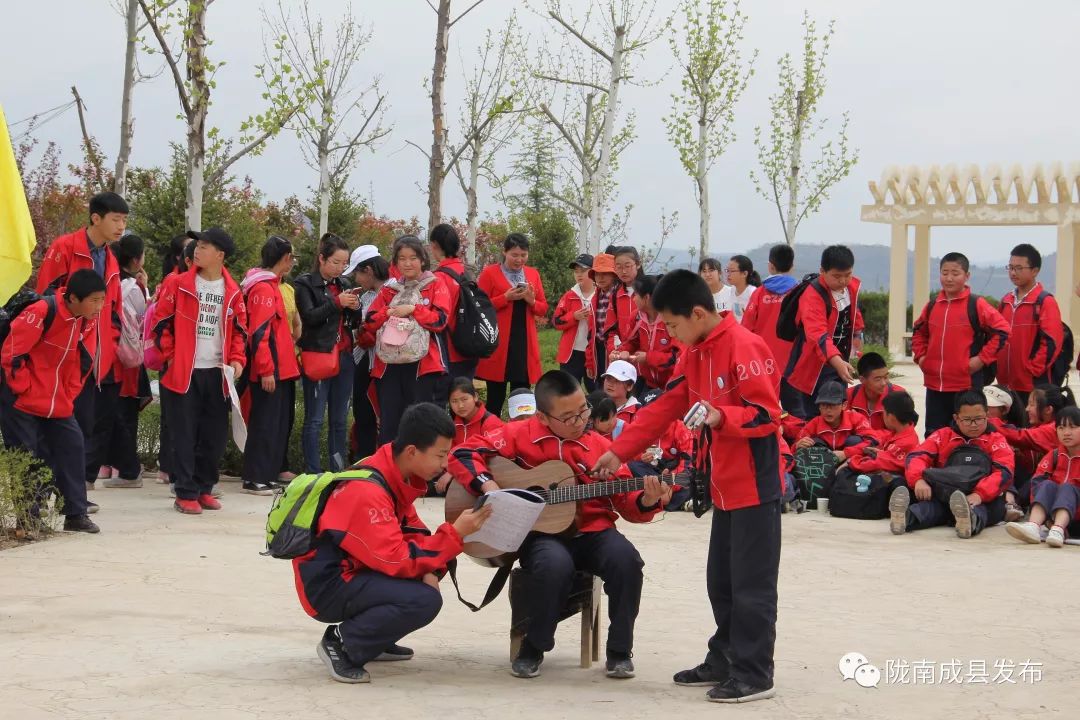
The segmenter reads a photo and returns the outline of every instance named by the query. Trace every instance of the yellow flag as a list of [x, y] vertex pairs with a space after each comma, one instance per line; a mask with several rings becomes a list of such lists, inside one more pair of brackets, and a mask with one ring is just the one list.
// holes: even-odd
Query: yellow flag
[[31, 256], [36, 243], [35, 234], [20, 175], [18, 171], [5, 117], [2, 106], [0, 106], [0, 304], [4, 303], [17, 292], [30, 276], [32, 269]]

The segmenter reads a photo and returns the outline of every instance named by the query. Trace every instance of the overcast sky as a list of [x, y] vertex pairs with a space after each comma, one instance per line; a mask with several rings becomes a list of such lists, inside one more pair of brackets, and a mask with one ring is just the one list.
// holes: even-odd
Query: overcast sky
[[[821, 210], [800, 226], [799, 242], [887, 243], [888, 227], [859, 222], [859, 205], [871, 202], [866, 184], [890, 165], [1043, 162], [1080, 160], [1080, 100], [1075, 90], [1076, 29], [1080, 26], [1080, 4], [1072, 0], [1045, 0], [1021, 5], [1003, 0], [745, 0], [747, 49], [759, 48], [758, 71], [737, 110], [737, 140], [712, 171], [713, 251], [724, 255], [783, 239], [774, 206], [755, 193], [748, 172], [757, 165], [752, 128], [768, 123], [768, 96], [775, 91], [777, 57], [801, 50], [801, 14], [806, 7], [822, 26], [832, 17], [837, 21], [822, 112], [835, 120], [844, 109], [851, 112], [850, 137], [860, 152], [860, 163]], [[108, 0], [41, 0], [9, 3], [5, 9], [6, 39], [0, 47], [0, 98], [10, 123], [70, 100], [69, 86], [76, 84], [87, 105], [90, 128], [112, 161], [118, 145], [124, 25]], [[359, 73], [381, 74], [388, 93], [393, 134], [374, 155], [363, 155], [349, 182], [383, 215], [426, 217], [426, 159], [405, 140], [431, 147], [430, 103], [423, 86], [432, 68], [435, 15], [423, 0], [353, 0], [353, 12], [373, 24], [374, 36]], [[639, 74], [657, 85], [629, 88], [621, 100], [637, 113], [637, 139], [620, 160], [618, 208], [632, 203], [631, 237], [646, 246], [656, 241], [661, 210], [678, 210], [681, 220], [673, 245], [696, 244], [697, 210], [691, 185], [666, 137], [662, 119], [678, 80], [665, 40], [648, 47]], [[253, 65], [261, 61], [260, 0], [216, 0], [208, 12], [211, 59], [228, 63], [219, 73], [209, 121], [229, 134], [259, 106], [260, 82], [253, 78]], [[183, 142], [184, 127], [171, 77], [167, 73], [136, 88], [133, 164], [165, 164], [170, 141]], [[554, 30], [516, 1], [488, 0], [453, 28], [446, 93], [448, 119], [455, 120], [462, 87], [462, 60], [469, 63], [486, 29], [499, 27], [516, 6], [533, 42], [554, 43]], [[308, 195], [318, 176], [304, 164], [296, 137], [284, 133], [258, 158], [244, 159], [234, 169], [251, 177], [270, 199]], [[932, 252], [960, 249], [976, 259], [996, 260], [1024, 238], [1051, 252], [1055, 236], [1053, 227], [1024, 230], [936, 229]], [[57, 140], [69, 161], [78, 158], [78, 119], [73, 111], [40, 129], [40, 140]], [[448, 181], [444, 191], [444, 211], [463, 217], [465, 205], [456, 184]], [[345, 0], [318, 0], [311, 4], [331, 23], [346, 6]], [[496, 210], [488, 190], [481, 190], [480, 210]], [[670, 13], [677, 1], [659, 0], [660, 14]], [[462, 9], [472, 2], [454, 0]]]

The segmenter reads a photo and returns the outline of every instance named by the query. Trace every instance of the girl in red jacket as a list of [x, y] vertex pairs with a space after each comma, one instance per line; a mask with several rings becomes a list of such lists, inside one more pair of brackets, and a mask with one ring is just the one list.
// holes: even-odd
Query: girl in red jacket
[[478, 287], [488, 295], [496, 311], [500, 342], [494, 354], [479, 361], [476, 376], [487, 381], [487, 406], [491, 412], [500, 415], [506, 398], [508, 385], [513, 389], [530, 386], [538, 380], [542, 372], [539, 343], [535, 319], [546, 315], [549, 307], [539, 273], [535, 268], [526, 265], [529, 255], [529, 239], [521, 233], [511, 233], [505, 238], [503, 262], [486, 266], [477, 280]]
[[261, 267], [249, 270], [242, 284], [249, 315], [248, 324], [249, 332], [248, 353], [252, 361], [247, 373], [251, 404], [248, 420], [248, 438], [244, 453], [242, 477], [244, 492], [257, 495], [271, 495], [282, 468], [289, 443], [290, 421], [295, 402], [295, 381], [300, 375], [291, 329], [280, 288], [281, 279], [292, 269], [294, 263], [293, 248], [289, 241], [276, 236], [268, 239], [261, 250]]
[[593, 262], [592, 255], [581, 254], [569, 265], [575, 274], [576, 285], [566, 292], [557, 305], [552, 317], [552, 326], [560, 331], [561, 335], [556, 359], [560, 364], [560, 368], [584, 383], [587, 393], [595, 389], [595, 357], [591, 340], [595, 334], [592, 301], [596, 289], [590, 274]]
[[643, 275], [641, 259], [637, 249], [631, 246], [614, 248], [614, 268], [618, 280], [616, 290], [606, 317], [605, 326], [605, 335], [609, 357], [621, 344], [629, 339], [639, 310], [634, 302], [634, 282]]
[[[998, 430], [1007, 440], [1015, 452], [1018, 466], [1018, 474], [1014, 493], [1011, 488], [1006, 494], [1006, 501], [1011, 507], [1008, 520], [1017, 520], [1015, 503], [1019, 499], [1019, 505], [1026, 506], [1031, 496], [1029, 482], [1040, 460], [1059, 445], [1055, 419], [1062, 409], [1076, 405], [1071, 389], [1044, 384], [1038, 386], [1030, 393], [1026, 409], [1028, 426], [1023, 428], [1007, 423], [998, 423]], [[1021, 466], [1026, 471], [1021, 474]]]
[[1055, 430], [1060, 443], [1042, 459], [1031, 482], [1031, 504], [1028, 522], [1008, 522], [1005, 530], [1013, 537], [1024, 542], [1035, 544], [1041, 543], [1043, 527], [1048, 521], [1053, 521], [1045, 540], [1050, 547], [1059, 548], [1064, 545], [1068, 527], [1080, 509], [1080, 409], [1072, 405], [1058, 413]]
[[634, 281], [634, 302], [638, 312], [629, 336], [625, 338], [618, 350], [612, 353], [611, 359], [628, 361], [635, 365], [639, 377], [643, 379], [645, 388], [651, 390], [664, 389], [671, 377], [680, 356], [680, 345], [672, 339], [662, 319], [651, 304], [651, 296], [661, 276], [655, 275], [645, 275]]
[[[416, 403], [433, 401], [437, 379], [446, 373], [440, 335], [446, 327], [451, 310], [446, 286], [431, 272], [428, 254], [418, 238], [406, 234], [395, 242], [391, 258], [391, 267], [396, 267], [400, 275], [382, 286], [364, 320], [365, 330], [372, 333], [383, 332], [376, 336], [375, 363], [371, 373], [376, 382], [381, 421], [379, 437], [381, 443], [390, 442], [396, 437], [400, 420], [405, 410]], [[409, 362], [387, 362], [382, 358], [391, 356], [388, 332], [395, 328], [387, 323], [391, 319], [410, 318], [416, 323], [407, 323], [401, 328], [411, 336], [415, 333], [424, 333], [427, 337], [427, 353], [418, 360]], [[398, 302], [399, 293], [407, 293], [411, 296], [419, 292], [419, 302]]]
[[487, 436], [489, 432], [502, 428], [504, 424], [497, 416], [486, 410], [484, 403], [480, 402], [472, 380], [468, 378], [456, 378], [451, 386], [449, 402], [455, 429], [453, 444], [454, 448], [477, 436]]

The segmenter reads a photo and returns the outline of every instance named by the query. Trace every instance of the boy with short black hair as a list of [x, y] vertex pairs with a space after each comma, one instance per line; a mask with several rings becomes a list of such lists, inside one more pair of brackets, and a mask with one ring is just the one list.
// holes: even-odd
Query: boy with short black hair
[[795, 445], [796, 450], [808, 448], [818, 443], [823, 444], [833, 451], [841, 462], [858, 453], [860, 447], [868, 443], [870, 439], [871, 429], [867, 418], [844, 408], [845, 394], [844, 388], [839, 382], [831, 381], [821, 386], [815, 399], [820, 414], [808, 422], [802, 429]]
[[[751, 295], [742, 318], [742, 325], [765, 340], [780, 368], [786, 368], [789, 361], [793, 343], [777, 337], [776, 328], [783, 299], [799, 282], [791, 273], [794, 261], [794, 249], [786, 244], [778, 244], [770, 248], [768, 262], [768, 275], [759, 289]], [[780, 403], [784, 405], [784, 397]]]
[[906, 391], [898, 390], [882, 397], [881, 406], [884, 428], [873, 436], [873, 442], [861, 448], [858, 453], [851, 456], [848, 461], [848, 468], [863, 473], [886, 472], [904, 477], [906, 458], [919, 444], [916, 427], [919, 417], [915, 409], [913, 399]]
[[822, 384], [830, 380], [838, 380], [847, 385], [853, 381], [855, 372], [849, 362], [852, 353], [862, 351], [863, 318], [858, 306], [859, 280], [853, 274], [855, 259], [851, 250], [842, 244], [826, 247], [822, 254], [820, 273], [809, 285], [799, 298], [796, 322], [799, 331], [793, 345], [787, 365], [783, 370], [783, 388], [781, 393], [784, 398], [786, 411], [805, 420], [814, 417], [818, 412], [813, 398]]
[[923, 371], [926, 390], [925, 437], [950, 424], [957, 398], [967, 390], [982, 390], [984, 368], [993, 362], [1008, 338], [1009, 328], [999, 313], [984, 299], [973, 295], [967, 284], [970, 278], [970, 265], [967, 257], [957, 252], [949, 252], [940, 261], [941, 292], [925, 306], [914, 324], [912, 339], [912, 353], [914, 361]]
[[[528, 574], [527, 613], [529, 621], [519, 654], [512, 660], [511, 673], [518, 678], [538, 677], [545, 653], [554, 647], [554, 631], [569, 593], [576, 568], [601, 576], [609, 602], [606, 669], [608, 677], [622, 679], [634, 677], [633, 632], [640, 602], [644, 563], [634, 545], [614, 527], [619, 516], [631, 522], [648, 522], [671, 498], [671, 489], [652, 477], [644, 479], [644, 490], [582, 501], [578, 505], [577, 534], [562, 536], [531, 533], [519, 550], [522, 566]], [[549, 460], [561, 460], [573, 468], [581, 484], [595, 481], [588, 473], [610, 444], [587, 426], [592, 411], [576, 378], [559, 369], [544, 373], [535, 387], [537, 414], [522, 422], [512, 423], [454, 449], [449, 465], [455, 479], [476, 496], [499, 488], [488, 470], [487, 460], [499, 455], [527, 469]], [[617, 462], [613, 471], [621, 480], [633, 477], [625, 466]]]
[[[1003, 493], [1013, 483], [1014, 455], [1005, 437], [988, 424], [987, 401], [981, 391], [969, 390], [958, 395], [952, 425], [935, 431], [907, 457], [906, 476], [908, 486], [895, 489], [889, 499], [890, 529], [894, 534], [935, 526], [955, 525], [957, 537], [966, 539], [978, 534], [985, 528], [1003, 520], [1005, 512]], [[955, 471], [955, 475], [930, 475], [943, 469]]]
[[173, 453], [170, 479], [175, 485], [175, 510], [185, 514], [200, 515], [204, 509], [217, 510], [222, 506], [212, 493], [219, 476], [219, 466], [228, 436], [229, 388], [223, 369], [227, 365], [232, 368], [234, 380], [239, 378], [246, 361], [246, 310], [241, 290], [224, 266], [225, 259], [235, 251], [232, 238], [222, 228], [211, 228], [204, 232], [189, 231], [194, 247], [194, 265], [188, 272], [167, 276], [159, 289], [152, 322], [154, 340], [167, 364], [160, 380], [162, 401], [166, 406]]
[[686, 269], [669, 272], [658, 285], [651, 300], [673, 336], [687, 349], [665, 393], [643, 409], [593, 468], [599, 474], [613, 472], [624, 459], [637, 458], [669, 424], [682, 418], [699, 401], [707, 414], [698, 436], [699, 448], [696, 469], [709, 484], [714, 509], [706, 574], [709, 597], [717, 627], [704, 663], [674, 675], [675, 684], [694, 686], [715, 685], [706, 695], [711, 702], [736, 703], [772, 697], [780, 535], [781, 499], [784, 487], [781, 468], [776, 363], [764, 341], [737, 323], [732, 313], [717, 314], [711, 292], [703, 279]]
[[445, 410], [431, 403], [420, 403], [405, 410], [395, 440], [382, 446], [359, 467], [377, 472], [373, 480], [349, 479], [348, 470], [330, 496], [317, 522], [317, 547], [293, 562], [296, 588], [304, 610], [317, 620], [330, 624], [316, 650], [335, 680], [345, 683], [370, 683], [367, 662], [412, 659], [413, 651], [395, 643], [433, 621], [443, 605], [438, 583], [451, 561], [463, 550], [463, 538], [479, 529], [492, 511], [490, 507], [466, 511], [453, 523], [443, 523], [431, 534], [418, 516], [413, 502], [426, 493], [429, 480], [444, 473], [455, 429]]
[[904, 388], [890, 381], [888, 365], [884, 357], [875, 352], [869, 352], [859, 358], [857, 367], [860, 383], [847, 390], [847, 409], [865, 417], [873, 430], [885, 430], [883, 399], [893, 392], [905, 392]]
[[9, 333], [0, 352], [3, 381], [0, 385], [0, 413], [3, 417], [4, 442], [8, 447], [25, 449], [46, 464], [52, 472], [55, 485], [63, 497], [64, 529], [97, 534], [99, 527], [88, 518], [87, 488], [84, 476], [84, 436], [74, 417], [74, 404], [88, 378], [96, 348], [97, 335], [95, 322], [106, 302], [106, 282], [91, 269], [79, 269], [66, 276], [66, 287], [59, 287], [56, 295], [45, 297], [29, 305], [11, 320]]

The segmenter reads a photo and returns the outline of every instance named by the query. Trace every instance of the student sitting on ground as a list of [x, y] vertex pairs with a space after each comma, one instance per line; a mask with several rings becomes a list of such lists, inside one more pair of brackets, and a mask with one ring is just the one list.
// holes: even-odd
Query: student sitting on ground
[[618, 417], [626, 423], [630, 423], [640, 406], [638, 399], [632, 395], [638, 376], [636, 368], [630, 363], [624, 360], [616, 360], [610, 363], [602, 378], [604, 392], [615, 404]]
[[508, 416], [511, 422], [518, 422], [526, 420], [535, 415], [537, 407], [535, 394], [531, 388], [517, 388], [511, 392], [507, 400], [508, 412]]
[[[538, 677], [545, 653], [554, 648], [556, 626], [569, 594], [575, 570], [583, 568], [601, 577], [609, 600], [610, 625], [607, 640], [606, 675], [613, 678], [633, 678], [633, 630], [638, 611], [643, 579], [643, 562], [634, 545], [614, 527], [619, 515], [631, 522], [648, 522], [670, 500], [671, 490], [653, 477], [645, 479], [643, 490], [579, 502], [577, 533], [564, 536], [531, 533], [520, 548], [521, 565], [528, 574], [527, 613], [529, 620], [520, 651], [512, 663], [511, 673], [518, 678]], [[578, 381], [565, 371], [552, 370], [542, 376], [536, 386], [537, 415], [522, 422], [508, 424], [490, 437], [468, 442], [454, 451], [449, 466], [456, 479], [476, 495], [499, 489], [497, 483], [488, 472], [487, 460], [498, 455], [529, 469], [549, 460], [562, 460], [575, 469], [580, 483], [594, 482], [588, 472], [608, 448], [608, 442], [586, 428], [591, 411]], [[622, 479], [630, 478], [630, 472], [622, 465], [616, 474]]]
[[484, 435], [491, 430], [502, 427], [503, 423], [497, 416], [486, 409], [484, 403], [480, 401], [472, 379], [460, 376], [453, 381], [449, 395], [449, 402], [455, 429], [453, 443], [454, 447], [478, 435]]
[[1055, 423], [1056, 414], [1062, 409], [1076, 404], [1070, 389], [1041, 383], [1030, 393], [1025, 410], [1025, 423], [1017, 425], [1006, 422], [997, 422], [996, 427], [1005, 437], [1015, 452], [1017, 469], [1014, 484], [1017, 492], [1008, 491], [1006, 495], [1008, 521], [1019, 520], [1020, 505], [1026, 507], [1031, 497], [1029, 482], [1042, 458], [1059, 445]]
[[862, 473], [884, 472], [904, 476], [906, 457], [920, 445], [916, 427], [919, 417], [915, 409], [913, 399], [906, 391], [898, 390], [887, 394], [881, 401], [881, 411], [884, 427], [883, 431], [874, 433], [872, 442], [859, 448], [857, 452], [850, 456], [846, 464], [851, 470]]
[[1067, 407], [1058, 413], [1055, 429], [1060, 444], [1043, 458], [1031, 482], [1033, 490], [1029, 517], [1026, 522], [1008, 522], [1005, 530], [1013, 537], [1026, 543], [1039, 544], [1042, 540], [1042, 529], [1049, 519], [1053, 524], [1044, 538], [1050, 547], [1059, 548], [1063, 546], [1069, 525], [1076, 516], [1080, 503], [1080, 462], [1074, 462], [1080, 459], [1080, 407]]
[[841, 462], [857, 453], [859, 447], [868, 443], [871, 429], [869, 422], [865, 417], [849, 410], [844, 410], [845, 394], [844, 387], [838, 382], [830, 381], [821, 386], [815, 399], [819, 415], [808, 421], [801, 431], [795, 446], [796, 451], [820, 443], [830, 448]]
[[427, 490], [427, 479], [445, 470], [454, 430], [446, 411], [428, 402], [409, 407], [402, 416], [396, 440], [382, 446], [361, 466], [379, 473], [375, 481], [359, 479], [341, 483], [331, 494], [317, 522], [317, 548], [293, 561], [296, 588], [304, 610], [317, 620], [330, 624], [316, 650], [335, 680], [345, 683], [370, 683], [370, 676], [365, 667], [369, 661], [410, 660], [414, 652], [395, 643], [433, 621], [443, 605], [438, 583], [448, 564], [463, 550], [462, 538], [480, 529], [492, 510], [466, 511], [452, 524], [446, 522], [430, 534], [417, 514], [413, 502]]
[[[935, 526], [955, 525], [957, 537], [968, 539], [1004, 518], [1003, 492], [1011, 484], [1014, 465], [1013, 454], [1005, 438], [988, 423], [986, 398], [981, 391], [967, 391], [958, 396], [953, 424], [932, 434], [908, 456], [906, 474], [908, 486], [895, 489], [889, 499], [890, 529], [893, 534]], [[944, 467], [955, 472], [950, 478], [936, 472]]]
[[866, 417], [872, 429], [878, 431], [885, 429], [882, 401], [885, 396], [896, 391], [904, 391], [903, 387], [890, 382], [886, 360], [879, 353], [869, 352], [859, 358], [857, 365], [860, 383], [850, 388], [847, 394], [847, 406], [848, 410]]
[[588, 396], [588, 401], [591, 407], [590, 424], [592, 429], [610, 442], [617, 438], [625, 427], [627, 423], [618, 417], [615, 403], [601, 390], [596, 390]]

